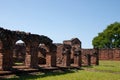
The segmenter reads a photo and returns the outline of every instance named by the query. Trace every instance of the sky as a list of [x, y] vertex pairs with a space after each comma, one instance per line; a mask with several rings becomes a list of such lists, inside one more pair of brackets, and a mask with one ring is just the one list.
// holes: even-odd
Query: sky
[[75, 38], [77, 37], [82, 43], [82, 48], [92, 48], [92, 41], [94, 37], [98, 35], [98, 33], [103, 31], [108, 25], [113, 23], [117, 21], [118, 22], [120, 22], [120, 0], [0, 0], [0, 27], [2, 27], [6, 29], [23, 31], [27, 32], [31, 32], [32, 34], [36, 34], [48, 36], [49, 38], [53, 40], [54, 43], [62, 43], [64, 39], [65, 40], [70, 40], [71, 38]]

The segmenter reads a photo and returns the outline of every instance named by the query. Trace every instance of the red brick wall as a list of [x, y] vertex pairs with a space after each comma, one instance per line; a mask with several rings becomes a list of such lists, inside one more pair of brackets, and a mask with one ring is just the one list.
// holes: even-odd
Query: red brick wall
[[120, 60], [120, 49], [100, 49], [99, 52], [99, 59], [102, 60]]

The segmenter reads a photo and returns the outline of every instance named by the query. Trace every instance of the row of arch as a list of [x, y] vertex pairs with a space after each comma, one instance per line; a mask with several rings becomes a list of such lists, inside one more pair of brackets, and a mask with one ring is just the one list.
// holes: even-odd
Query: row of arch
[[[13, 65], [13, 52], [16, 47], [16, 43], [20, 41], [22, 41], [24, 43], [25, 47], [25, 65], [26, 66], [34, 68], [38, 67], [38, 54], [43, 51], [43, 55], [44, 54], [48, 55], [45, 57], [46, 61], [46, 65], [52, 67], [57, 65], [55, 64], [58, 64], [67, 67], [65, 66], [70, 66], [71, 62], [75, 65], [80, 67], [82, 63], [82, 59], [84, 55], [84, 51], [81, 50], [81, 41], [78, 41], [80, 40], [76, 38], [69, 40], [64, 41], [63, 44], [53, 44], [53, 41], [49, 38], [47, 36], [34, 34], [24, 32], [20, 31], [13, 31], [2, 28], [0, 28], [0, 69], [5, 70], [7, 70], [12, 69]], [[86, 60], [90, 61], [91, 59], [91, 55], [89, 55]], [[98, 55], [96, 58], [96, 61], [98, 61]], [[18, 52], [20, 52], [19, 50]], [[88, 51], [87, 53], [89, 53]]]
[[[52, 56], [50, 55], [55, 54], [56, 50], [56, 46], [54, 45], [52, 40], [46, 36], [42, 35], [33, 34], [20, 31], [13, 31], [2, 28], [0, 28], [0, 68], [3, 69], [11, 69], [11, 68], [13, 64], [13, 51], [15, 48], [16, 42], [21, 40], [22, 41], [24, 42], [26, 49], [26, 53], [25, 64], [26, 66], [35, 67], [37, 66], [37, 62], [36, 59], [38, 52], [38, 47], [42, 44], [44, 44], [46, 48], [48, 54], [51, 54], [48, 56]], [[50, 62], [51, 60], [46, 61], [48, 62], [47, 64], [51, 66], [53, 66], [56, 64], [53, 64]], [[53, 57], [49, 58], [52, 59], [52, 58]]]
[[11, 31], [6, 29], [0, 28], [0, 40], [2, 41], [3, 45], [3, 47], [7, 49], [11, 48], [13, 47], [9, 47], [8, 44], [12, 46], [13, 45], [19, 40], [21, 40], [25, 42], [26, 46], [33, 45], [35, 43], [38, 45], [42, 43], [46, 45], [47, 46], [51, 46], [52, 44], [52, 40], [46, 36], [42, 35], [40, 35], [28, 33], [23, 32], [19, 31]]

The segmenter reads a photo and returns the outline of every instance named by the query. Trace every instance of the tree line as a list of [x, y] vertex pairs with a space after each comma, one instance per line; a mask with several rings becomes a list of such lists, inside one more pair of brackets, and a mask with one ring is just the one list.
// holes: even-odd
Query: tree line
[[103, 32], [98, 33], [98, 36], [94, 37], [92, 41], [92, 44], [94, 48], [120, 48], [120, 22], [115, 22], [111, 24], [107, 26], [108, 27], [104, 30], [103, 31]]

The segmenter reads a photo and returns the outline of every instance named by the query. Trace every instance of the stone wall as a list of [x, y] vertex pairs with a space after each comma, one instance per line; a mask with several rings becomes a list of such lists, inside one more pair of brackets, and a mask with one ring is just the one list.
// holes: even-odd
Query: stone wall
[[120, 49], [100, 49], [99, 52], [99, 59], [102, 60], [120, 60]]
[[[119, 48], [115, 48], [113, 49], [100, 49], [98, 50], [99, 52], [98, 51], [99, 55], [99, 59], [102, 60], [120, 60], [120, 49]], [[85, 56], [83, 56], [87, 53], [91, 53], [89, 54], [94, 53], [94, 49], [82, 49], [82, 62], [84, 63], [88, 62], [84, 60], [87, 60]], [[91, 58], [93, 64], [95, 61], [95, 57], [93, 56]]]

